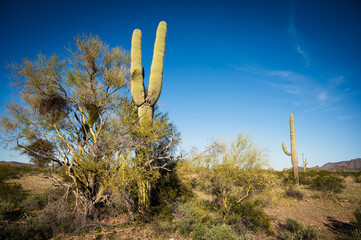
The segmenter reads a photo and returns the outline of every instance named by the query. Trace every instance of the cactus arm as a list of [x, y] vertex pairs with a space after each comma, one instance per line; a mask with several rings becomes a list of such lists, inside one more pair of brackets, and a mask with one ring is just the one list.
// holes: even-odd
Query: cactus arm
[[291, 153], [289, 153], [286, 147], [284, 142], [282, 142], [282, 148], [285, 154], [289, 156], [291, 156]]
[[157, 30], [155, 43], [154, 48], [153, 58], [151, 67], [151, 71], [150, 75], [146, 101], [152, 106], [156, 103], [160, 95], [162, 86], [163, 71], [164, 61], [165, 45], [167, 30], [167, 25], [164, 21], [160, 22]]
[[136, 105], [139, 106], [143, 104], [145, 100], [145, 92], [143, 78], [142, 55], [142, 37], [141, 32], [139, 29], [135, 29], [133, 32], [132, 38], [131, 51], [131, 91], [132, 98]]

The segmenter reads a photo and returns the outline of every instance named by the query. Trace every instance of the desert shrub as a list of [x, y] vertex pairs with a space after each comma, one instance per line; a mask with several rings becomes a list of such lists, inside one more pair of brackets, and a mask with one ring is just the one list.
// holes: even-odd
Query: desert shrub
[[308, 185], [312, 184], [314, 178], [318, 175], [318, 171], [316, 170], [311, 169], [305, 172], [299, 172], [299, 183], [302, 185]]
[[287, 190], [294, 189], [296, 185], [296, 179], [294, 179], [293, 174], [294, 173], [288, 172], [284, 175], [284, 176], [282, 180], [282, 186], [287, 192]]
[[14, 203], [10, 203], [5, 201], [1, 201], [0, 204], [0, 221], [7, 220], [10, 218], [11, 214], [11, 212], [15, 209], [15, 205]]
[[12, 183], [0, 182], [0, 200], [10, 202], [17, 204], [21, 202], [27, 195], [27, 194], [23, 189], [21, 185], [16, 183]]
[[361, 229], [355, 229], [351, 234], [351, 239], [354, 240], [361, 240]]
[[351, 176], [352, 176], [352, 172], [350, 171], [348, 171], [339, 169], [337, 170], [333, 173], [337, 176], [344, 178]]
[[152, 206], [158, 206], [158, 210], [168, 206], [172, 203], [179, 199], [183, 201], [189, 198], [192, 194], [191, 189], [180, 180], [180, 176], [178, 175], [179, 171], [175, 171], [178, 164], [176, 161], [168, 163], [167, 168], [171, 171], [161, 170], [159, 172], [160, 176], [157, 181], [152, 191], [151, 197]]
[[21, 202], [21, 206], [24, 210], [29, 211], [40, 210], [44, 208], [48, 202], [48, 194], [46, 193], [40, 193], [42, 194], [37, 194], [29, 195], [25, 200]]
[[28, 220], [22, 227], [22, 234], [21, 239], [48, 239], [60, 233], [72, 233], [81, 230], [85, 228], [87, 224], [85, 217], [81, 215], [76, 213], [69, 208], [67, 203], [63, 201], [57, 201], [59, 202], [54, 202], [48, 205], [35, 217]]
[[360, 205], [354, 212], [354, 216], [356, 221], [355, 222], [358, 228], [361, 230], [361, 202]]
[[[52, 189], [48, 190], [45, 191], [45, 192], [37, 194], [33, 194], [29, 195], [20, 203], [20, 207], [24, 209], [26, 211], [33, 211], [40, 210], [46, 207], [49, 203], [53, 204], [61, 198], [65, 193], [65, 189], [60, 187]], [[71, 194], [68, 198], [69, 202], [70, 200], [71, 202], [72, 196]]]
[[197, 223], [204, 224], [209, 226], [220, 223], [222, 220], [221, 216], [216, 213], [211, 211], [204, 202], [200, 201], [189, 201], [179, 205], [175, 213], [175, 222], [177, 227], [182, 235], [187, 236], [193, 231]]
[[208, 227], [202, 224], [197, 224], [195, 227], [192, 235], [194, 240], [234, 240], [238, 239], [238, 237], [235, 232], [234, 232], [230, 226], [224, 224], [220, 225], [216, 225], [211, 227]]
[[237, 224], [237, 221], [241, 221], [245, 227], [254, 231], [264, 230], [268, 232], [272, 232], [271, 227], [271, 220], [264, 212], [263, 208], [262, 201], [258, 200], [252, 201], [246, 200], [238, 203], [233, 200], [231, 206], [230, 215], [225, 217], [229, 224]]
[[159, 234], [166, 233], [170, 233], [175, 231], [176, 230], [176, 226], [175, 225], [172, 221], [162, 220], [155, 220], [152, 225], [152, 229], [157, 233]]
[[280, 232], [278, 235], [278, 239], [287, 240], [310, 240], [315, 239], [317, 238], [317, 234], [315, 230], [312, 226], [308, 226], [306, 227], [304, 226], [300, 223], [293, 219], [289, 218], [286, 219], [285, 231]]
[[[303, 199], [304, 195], [297, 187], [296, 189], [296, 181], [293, 177], [292, 173], [290, 171], [287, 175], [286, 174], [282, 180], [282, 185], [285, 192], [285, 194], [287, 197], [291, 197], [296, 199], [301, 200]], [[300, 184], [301, 182], [301, 176], [300, 178]], [[302, 173], [304, 173], [303, 171]]]
[[17, 166], [10, 163], [0, 163], [0, 182], [8, 179], [12, 179], [17, 178], [21, 175], [25, 173], [27, 173], [35, 170], [37, 169], [27, 165], [23, 165]]
[[346, 187], [344, 183], [345, 182], [343, 178], [331, 174], [320, 172], [313, 180], [310, 186], [311, 189], [317, 190], [327, 195], [334, 195], [334, 194], [342, 192]]
[[288, 189], [290, 190], [286, 190], [286, 195], [290, 197], [294, 198], [298, 200], [302, 200], [304, 197], [304, 195], [300, 190], [296, 189]]
[[353, 171], [352, 173], [352, 177], [353, 177], [355, 182], [357, 183], [361, 183], [361, 170], [356, 170], [358, 171]]

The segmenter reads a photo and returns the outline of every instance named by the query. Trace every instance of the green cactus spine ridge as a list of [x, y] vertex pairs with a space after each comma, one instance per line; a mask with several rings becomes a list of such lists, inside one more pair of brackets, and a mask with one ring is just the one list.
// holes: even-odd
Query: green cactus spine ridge
[[286, 147], [284, 142], [282, 142], [282, 148], [285, 154], [289, 156], [291, 156], [291, 153], [289, 153]]
[[[145, 89], [144, 82], [144, 70], [142, 64], [142, 35], [139, 29], [134, 30], [132, 37], [131, 54], [131, 93], [133, 101], [137, 107], [139, 130], [140, 135], [146, 138], [149, 136], [153, 122], [154, 110], [154, 106], [158, 100], [162, 89], [163, 72], [165, 48], [167, 29], [167, 23], [163, 21], [158, 24], [155, 42], [148, 87], [149, 88]], [[151, 182], [144, 176], [138, 181], [138, 200], [139, 198], [138, 207], [140, 212], [148, 212], [150, 205]], [[137, 157], [141, 162], [146, 161], [147, 151], [148, 148], [143, 148], [138, 151]]]
[[294, 118], [292, 112], [290, 115], [290, 132], [291, 148], [291, 152], [288, 152], [284, 142], [282, 142], [282, 148], [286, 155], [291, 156], [291, 158], [293, 170], [294, 179], [295, 179], [297, 184], [299, 184], [298, 167], [298, 159], [296, 149], [295, 133], [294, 122]]
[[144, 82], [144, 71], [142, 65], [142, 38], [141, 31], [138, 29], [134, 30], [132, 38], [131, 55], [131, 92], [132, 98], [138, 109], [138, 116], [141, 132], [146, 132], [151, 125], [153, 121], [154, 105], [158, 100], [161, 92], [163, 76], [163, 72], [165, 48], [167, 29], [167, 25], [164, 21], [160, 22], [157, 30], [150, 75], [149, 80], [148, 89], [145, 91]]

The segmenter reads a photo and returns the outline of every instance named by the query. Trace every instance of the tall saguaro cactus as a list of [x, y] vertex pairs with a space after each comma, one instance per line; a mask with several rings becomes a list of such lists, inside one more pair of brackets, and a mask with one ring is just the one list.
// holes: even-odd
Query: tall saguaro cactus
[[[162, 85], [165, 45], [167, 30], [167, 22], [161, 21], [158, 26], [154, 47], [153, 59], [152, 61], [148, 87], [146, 90], [144, 86], [144, 70], [142, 66], [142, 37], [140, 29], [135, 29], [132, 36], [131, 53], [131, 93], [133, 101], [137, 106], [139, 126], [139, 132], [143, 137], [147, 138], [153, 122], [154, 108], [155, 103], [157, 102], [161, 92]], [[142, 176], [138, 183], [138, 191], [139, 211], [148, 211], [150, 204], [150, 196], [151, 186], [147, 176]], [[142, 149], [137, 152], [138, 158], [142, 158], [145, 162], [148, 155], [147, 149]]]
[[299, 184], [298, 167], [298, 159], [296, 149], [295, 132], [294, 123], [294, 119], [293, 114], [290, 114], [290, 131], [291, 149], [291, 153], [287, 151], [287, 149], [283, 141], [282, 144], [282, 148], [284, 152], [286, 155], [291, 156], [292, 165], [293, 169], [293, 173], [294, 179], [295, 179], [297, 184]]
[[146, 131], [153, 122], [153, 118], [154, 106], [160, 95], [162, 86], [165, 45], [167, 30], [167, 25], [165, 21], [160, 22], [157, 30], [155, 43], [148, 88], [149, 89], [145, 90], [144, 83], [144, 71], [142, 65], [142, 37], [140, 29], [135, 29], [132, 36], [131, 55], [131, 92], [132, 98], [138, 109], [138, 115], [141, 132], [146, 133]]

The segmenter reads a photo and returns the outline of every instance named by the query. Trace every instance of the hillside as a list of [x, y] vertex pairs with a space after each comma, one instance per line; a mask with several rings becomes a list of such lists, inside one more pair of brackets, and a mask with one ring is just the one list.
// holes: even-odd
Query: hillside
[[335, 170], [357, 170], [361, 169], [361, 158], [358, 158], [347, 161], [343, 161], [332, 163], [327, 163], [320, 167], [319, 166], [313, 167], [316, 169]]

